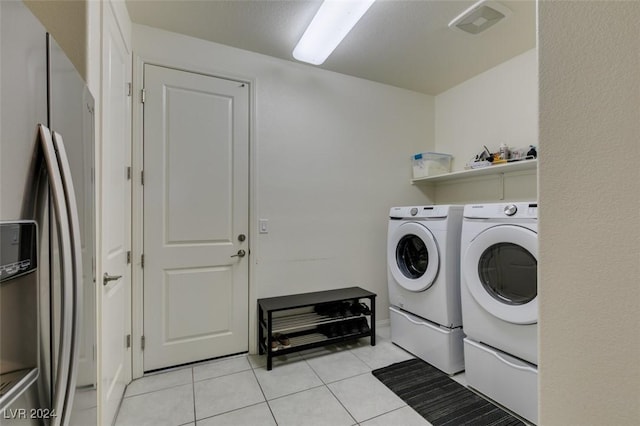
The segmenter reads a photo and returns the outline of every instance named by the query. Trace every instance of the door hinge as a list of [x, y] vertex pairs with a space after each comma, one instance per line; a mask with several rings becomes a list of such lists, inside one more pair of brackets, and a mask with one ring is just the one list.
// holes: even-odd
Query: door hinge
[[127, 95], [128, 97], [132, 96], [132, 84], [133, 83], [129, 82], [127, 84]]
[[131, 251], [127, 251], [127, 255], [126, 256], [127, 260], [127, 264], [130, 264], [131, 262]]
[[127, 169], [127, 180], [130, 180], [131, 178], [132, 170], [131, 166], [128, 166]]
[[141, 339], [141, 350], [144, 350], [146, 345], [145, 338], [145, 336], [142, 336]]
[[144, 254], [142, 254], [141, 257], [141, 267], [144, 268]]
[[130, 334], [126, 336], [126, 348], [130, 348], [131, 346], [131, 336]]
[[144, 185], [144, 172], [142, 169], [141, 174], [141, 185]]
[[146, 94], [146, 89], [141, 89], [141, 103], [145, 104]]

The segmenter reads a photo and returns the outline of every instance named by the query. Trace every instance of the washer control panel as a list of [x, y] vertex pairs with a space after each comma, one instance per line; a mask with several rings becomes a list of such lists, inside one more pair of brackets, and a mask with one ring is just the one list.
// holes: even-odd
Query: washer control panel
[[431, 218], [436, 219], [448, 217], [452, 209], [462, 209], [462, 206], [446, 205], [431, 205], [427, 206], [417, 206], [395, 207], [390, 209], [390, 219], [419, 218]]

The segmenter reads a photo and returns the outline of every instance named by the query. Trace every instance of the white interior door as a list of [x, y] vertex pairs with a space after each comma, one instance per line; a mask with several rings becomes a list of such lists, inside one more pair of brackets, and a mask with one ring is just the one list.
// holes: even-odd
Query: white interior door
[[131, 76], [131, 58], [109, 3], [105, 2], [103, 6], [103, 48], [102, 127], [102, 204], [101, 208], [102, 238], [102, 272], [120, 278], [103, 284], [103, 276], [97, 277], [102, 293], [102, 344], [101, 348], [102, 424], [112, 424], [126, 386], [131, 381], [131, 355], [125, 337], [131, 333], [131, 266], [126, 258], [131, 246], [131, 182], [127, 176], [127, 168], [131, 163], [131, 100], [126, 89]]
[[144, 75], [145, 96], [144, 111], [144, 332], [145, 339], [144, 364], [145, 371], [241, 352], [248, 351], [248, 203], [249, 85], [240, 82], [145, 64]]

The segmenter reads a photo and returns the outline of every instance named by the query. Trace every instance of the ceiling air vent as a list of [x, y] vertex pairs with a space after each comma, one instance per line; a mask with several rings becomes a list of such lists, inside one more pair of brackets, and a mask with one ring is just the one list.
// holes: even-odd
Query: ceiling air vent
[[481, 0], [463, 12], [449, 23], [449, 28], [457, 28], [471, 34], [478, 34], [484, 31], [512, 13], [510, 9], [503, 5], [494, 1], [486, 0]]

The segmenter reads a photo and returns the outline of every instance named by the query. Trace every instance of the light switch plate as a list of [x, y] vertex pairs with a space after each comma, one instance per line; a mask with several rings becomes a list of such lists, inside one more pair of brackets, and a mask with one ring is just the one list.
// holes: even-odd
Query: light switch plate
[[259, 233], [262, 234], [267, 234], [268, 232], [268, 219], [259, 219]]

